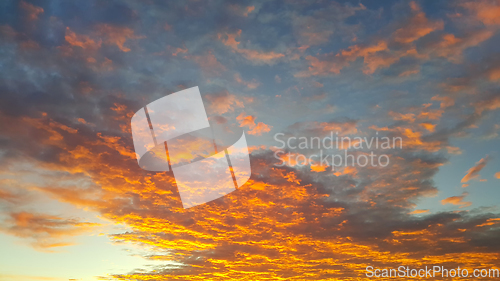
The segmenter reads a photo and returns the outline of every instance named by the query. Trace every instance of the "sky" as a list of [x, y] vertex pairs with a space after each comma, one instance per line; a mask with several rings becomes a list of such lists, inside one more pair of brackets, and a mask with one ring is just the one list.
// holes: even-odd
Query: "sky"
[[[385, 268], [435, 266], [489, 269], [500, 267], [500, 136], [500, 1], [324, 1], [320, 0], [250, 1], [96, 1], [0, 1], [0, 280], [357, 280], [365, 277], [365, 267]], [[244, 132], [250, 153], [251, 179], [230, 194], [192, 208], [183, 208], [173, 173], [143, 171], [136, 160], [130, 122], [133, 115], [146, 105], [166, 95], [198, 86], [209, 120], [230, 133]], [[343, 147], [321, 150], [325, 153], [363, 155], [371, 152], [389, 157], [387, 165], [332, 166], [314, 160], [297, 163], [298, 156], [308, 158], [321, 152], [319, 147], [285, 147], [279, 155], [279, 139], [327, 137], [331, 134], [349, 138], [399, 138], [403, 145], [392, 149]], [[184, 156], [194, 157], [202, 145], [195, 142], [184, 145]]]

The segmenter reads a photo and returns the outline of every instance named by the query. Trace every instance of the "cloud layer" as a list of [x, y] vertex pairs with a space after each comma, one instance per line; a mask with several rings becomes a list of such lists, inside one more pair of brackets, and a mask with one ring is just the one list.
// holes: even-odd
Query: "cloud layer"
[[[111, 273], [105, 278], [120, 280], [301, 280], [356, 279], [362, 277], [365, 267], [396, 267], [402, 264], [430, 264], [448, 267], [490, 268], [499, 266], [499, 208], [486, 203], [489, 195], [462, 191], [460, 184], [475, 184], [474, 178], [495, 178], [494, 157], [478, 158], [498, 153], [497, 132], [500, 103], [498, 81], [499, 1], [432, 3], [414, 1], [391, 4], [348, 4], [304, 1], [227, 3], [195, 1], [158, 3], [81, 1], [76, 3], [20, 1], [0, 10], [0, 90], [0, 212], [0, 230], [40, 250], [54, 250], [73, 244], [72, 236], [83, 235], [100, 225], [94, 222], [76, 218], [62, 212], [48, 211], [44, 197], [85, 211], [96, 212], [106, 220], [130, 226], [129, 232], [107, 234], [111, 240], [155, 248], [156, 252], [139, 251], [146, 259], [165, 261], [165, 266]], [[195, 208], [183, 209], [172, 173], [142, 171], [136, 162], [129, 120], [143, 106], [168, 94], [199, 85], [210, 121], [227, 134], [246, 131], [251, 152], [252, 176], [248, 183], [233, 193]], [[314, 163], [276, 167], [274, 133], [282, 133], [284, 137], [326, 137], [332, 132], [348, 137], [400, 138], [404, 146], [394, 149], [373, 148], [374, 153], [387, 153], [391, 161], [387, 167], [331, 167]], [[203, 149], [205, 144], [187, 138], [180, 141], [180, 158]], [[286, 152], [307, 157], [319, 152], [318, 148], [288, 148]], [[450, 187], [438, 184], [443, 167], [453, 169]], [[419, 205], [434, 198], [436, 206]], [[347, 149], [342, 141], [336, 153]], [[370, 152], [359, 149], [356, 156]]]

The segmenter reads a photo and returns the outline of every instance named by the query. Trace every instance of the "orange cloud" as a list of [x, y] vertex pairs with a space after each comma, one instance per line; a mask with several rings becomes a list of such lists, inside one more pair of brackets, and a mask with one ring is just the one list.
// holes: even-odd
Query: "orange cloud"
[[314, 165], [314, 164], [310, 166], [312, 172], [322, 172], [327, 171], [325, 170], [329, 167], [326, 165]]
[[270, 64], [270, 63], [274, 63], [275, 60], [284, 57], [284, 55], [280, 53], [275, 53], [274, 51], [266, 52], [248, 49], [238, 49], [235, 51], [241, 54], [247, 59], [253, 61], [253, 60]]
[[239, 122], [240, 120], [240, 127], [242, 127], [246, 126], [250, 128], [252, 128], [256, 126], [255, 121], [256, 117], [251, 115], [245, 115], [245, 113], [243, 112], [236, 118]]
[[[340, 27], [345, 19], [355, 15], [357, 11], [366, 10], [366, 8], [361, 2], [358, 6], [344, 5], [331, 1], [323, 9], [313, 10], [304, 14], [293, 13], [291, 17], [293, 30], [293, 34], [300, 46], [298, 49], [301, 53], [311, 46], [327, 43], [331, 37]], [[349, 36], [357, 37], [354, 34]]]
[[221, 34], [218, 34], [218, 39], [222, 41], [224, 45], [229, 46], [232, 50], [238, 49], [238, 44], [239, 46], [240, 42], [236, 41], [236, 37], [240, 37], [242, 32], [241, 28], [240, 30], [236, 31], [238, 32], [233, 34], [227, 33], [225, 34], [227, 38], [226, 39], [222, 38], [225, 37]]
[[255, 6], [248, 6], [248, 8], [247, 6], [243, 15], [246, 17], [248, 17], [249, 13], [253, 12], [255, 10]]
[[481, 21], [485, 26], [500, 25], [500, 2], [497, 0], [484, 0], [482, 1], [475, 1], [464, 3], [461, 5], [474, 14], [477, 20]]
[[455, 103], [454, 99], [448, 96], [437, 96], [439, 95], [432, 97], [431, 100], [436, 101], [441, 101], [440, 108], [442, 108], [442, 109], [450, 107], [454, 105]]
[[376, 55], [365, 57], [364, 62], [363, 73], [366, 74], [373, 74], [377, 69], [382, 68], [386, 68], [390, 66], [399, 60], [403, 55], [397, 55], [385, 53], [381, 53]]
[[[133, 30], [129, 28], [109, 25], [107, 24], [100, 24], [95, 27], [95, 31], [91, 35], [93, 36], [83, 35], [77, 34], [68, 27], [66, 29], [65, 40], [71, 45], [80, 47], [84, 49], [92, 50], [96, 50], [100, 48], [102, 43], [113, 45], [116, 45], [121, 51], [128, 52], [132, 49], [124, 46], [124, 45], [128, 39], [137, 39], [144, 38], [144, 36], [139, 36], [135, 35]], [[92, 37], [98, 38], [100, 39], [92, 39]]]
[[[368, 45], [355, 45], [341, 51], [335, 55], [332, 53], [322, 55], [318, 57], [308, 56], [306, 58], [310, 65], [306, 71], [302, 71], [293, 75], [296, 77], [305, 77], [334, 74], [339, 74], [342, 69], [348, 66], [359, 58], [363, 58], [364, 64], [363, 69], [363, 73], [368, 74], [373, 74], [377, 69], [388, 67], [398, 61], [403, 57], [408, 56], [420, 56], [414, 48], [403, 50], [393, 51], [388, 48], [388, 42], [385, 40], [379, 40], [378, 42]], [[413, 73], [408, 73], [409, 75]], [[414, 71], [412, 72], [419, 73]]]
[[297, 135], [325, 136], [330, 136], [331, 134], [336, 135], [337, 132], [339, 136], [351, 135], [358, 132], [357, 126], [357, 122], [354, 120], [347, 120], [345, 121], [341, 121], [319, 122], [315, 121], [311, 122], [298, 122], [289, 126], [288, 129], [292, 131]]
[[485, 111], [490, 111], [495, 110], [500, 108], [500, 96], [496, 95], [491, 98], [482, 100], [475, 104], [475, 110], [477, 114], [481, 114]]
[[24, 11], [26, 14], [28, 19], [32, 21], [38, 19], [38, 15], [44, 12], [44, 9], [40, 7], [38, 7], [24, 1], [20, 1], [20, 6]]
[[414, 74], [418, 74], [420, 72], [420, 68], [417, 68], [413, 69], [407, 70], [403, 72], [402, 72], [397, 76], [401, 77], [406, 77], [410, 76]]
[[100, 225], [96, 223], [82, 222], [72, 219], [64, 219], [60, 217], [42, 214], [36, 214], [25, 212], [21, 212], [17, 213], [11, 213], [6, 225], [0, 226], [0, 230], [7, 233], [18, 237], [31, 239], [34, 247], [41, 250], [48, 250], [51, 248], [67, 246], [74, 244], [61, 241], [61, 238], [68, 236], [74, 236], [90, 230], [90, 229]]
[[384, 127], [371, 126], [368, 128], [378, 131], [386, 131], [398, 133], [402, 138], [402, 143], [405, 148], [422, 149], [431, 152], [436, 152], [444, 148], [452, 148], [447, 147], [445, 143], [438, 140], [425, 140], [422, 136], [422, 132], [418, 131], [413, 128], [403, 127], [404, 126], [390, 128]]
[[451, 154], [459, 155], [462, 154], [462, 150], [461, 152], [460, 148], [451, 146], [447, 146], [446, 148], [448, 153]]
[[253, 79], [250, 81], [246, 81], [242, 79], [239, 73], [235, 73], [234, 76], [235, 79], [237, 83], [241, 84], [245, 86], [250, 89], [254, 89], [260, 86], [260, 84], [257, 80]]
[[339, 74], [342, 68], [348, 64], [346, 63], [340, 64], [329, 59], [329, 57], [332, 55], [330, 54], [322, 56], [321, 55], [321, 59], [316, 57], [311, 56], [307, 56], [306, 59], [309, 63], [308, 70], [303, 71], [299, 72], [294, 75], [296, 77], [306, 77], [323, 75], [334, 74]]
[[429, 213], [429, 210], [427, 209], [419, 209], [415, 210], [409, 213], [410, 214], [418, 214]]
[[429, 109], [428, 107], [424, 107], [421, 111], [417, 117], [419, 119], [435, 120], [439, 120], [444, 112], [444, 110], [440, 109]]
[[479, 225], [476, 226], [479, 227], [492, 226], [497, 224], [500, 223], [500, 218], [488, 218], [485, 223], [483, 223]]
[[248, 150], [251, 154], [254, 151], [264, 150], [267, 149], [267, 146], [263, 145], [258, 145], [260, 146], [252, 146], [248, 147]]
[[220, 63], [210, 49], [205, 55], [195, 56], [194, 55], [190, 56], [185, 56], [186, 59], [188, 59], [192, 60], [199, 65], [204, 74], [210, 77], [217, 76], [221, 74], [222, 72], [226, 71], [226, 67]]
[[319, 124], [320, 128], [322, 128], [323, 132], [339, 132], [339, 135], [345, 135], [354, 134], [358, 132], [357, 127], [356, 128], [357, 124], [356, 122], [337, 122], [331, 121], [333, 122], [323, 122]]
[[500, 172], [496, 172], [498, 173], [495, 173], [495, 177], [498, 179], [500, 179]]
[[416, 132], [408, 128], [404, 128], [403, 135], [406, 137], [404, 142], [405, 146], [410, 147], [414, 146], [415, 147], [421, 147], [427, 150], [434, 151], [432, 150], [437, 151], [440, 147], [439, 148], [439, 143], [435, 144], [427, 144], [423, 142], [420, 132]]
[[113, 44], [117, 46], [122, 52], [128, 52], [132, 49], [124, 46], [124, 45], [128, 39], [140, 39], [145, 37], [143, 36], [137, 36], [132, 29], [124, 27], [110, 25], [108, 24], [100, 24], [96, 26], [97, 32], [99, 36], [104, 37], [104, 42], [108, 44]]
[[248, 133], [252, 135], [257, 135], [259, 136], [270, 131], [272, 127], [260, 121], [257, 125], [255, 122], [256, 117], [251, 115], [247, 115], [243, 112], [236, 118], [240, 123], [240, 127], [248, 126], [247, 127], [252, 130], [248, 131]]
[[374, 44], [367, 46], [354, 45], [345, 50], [342, 50], [339, 55], [347, 59], [347, 61], [353, 61], [357, 59], [359, 57], [365, 57], [365, 58], [375, 53], [386, 50], [388, 49], [387, 42], [383, 40], [379, 40], [376, 44]]
[[423, 123], [419, 124], [420, 126], [424, 128], [428, 131], [430, 132], [434, 132], [435, 130], [436, 124], [429, 123], [425, 122], [427, 123]]
[[35, 41], [31, 40], [21, 41], [20, 46], [21, 48], [26, 50], [33, 49], [31, 50], [38, 49], [40, 47], [38, 43]]
[[66, 27], [66, 30], [65, 39], [70, 45], [75, 46], [82, 47], [80, 48], [86, 49], [95, 50], [100, 48], [101, 46], [102, 40], [98, 40], [97, 42], [89, 37], [90, 36], [83, 35], [79, 35], [72, 31], [71, 31], [69, 27]]
[[441, 200], [441, 204], [444, 205], [449, 204], [456, 205], [460, 206], [460, 208], [468, 207], [471, 206], [472, 203], [468, 201], [463, 201], [465, 197], [469, 195], [467, 192], [463, 192], [462, 195], [449, 197], [445, 199]]
[[[282, 153], [277, 156], [287, 165], [292, 167], [295, 166], [304, 166], [310, 164], [306, 156], [300, 153], [290, 152], [286, 153]], [[288, 181], [292, 181], [292, 182], [296, 180], [295, 174], [288, 174], [290, 175], [284, 177], [285, 179], [286, 177]]]
[[[425, 14], [415, 2], [410, 2], [412, 13], [409, 19], [399, 28], [393, 33], [391, 38], [387, 39], [378, 39], [377, 42], [373, 42], [363, 45], [355, 45], [343, 50], [336, 54], [331, 53], [320, 55], [316, 57], [310, 56], [305, 57], [309, 64], [308, 70], [302, 71], [295, 74], [296, 77], [307, 77], [321, 75], [339, 74], [342, 69], [346, 67], [359, 58], [363, 58], [364, 65], [362, 71], [366, 74], [372, 74], [380, 68], [387, 68], [400, 60], [401, 58], [410, 56], [420, 59], [428, 59], [432, 56], [443, 57], [454, 63], [461, 63], [463, 59], [462, 53], [468, 48], [476, 46], [492, 37], [494, 34], [493, 30], [484, 29], [468, 33], [461, 37], [457, 37], [453, 34], [443, 34], [437, 42], [424, 44], [417, 52], [415, 41], [433, 32], [444, 29], [444, 23], [442, 20], [432, 21], [428, 20]], [[416, 67], [398, 74], [402, 77], [414, 74], [419, 73], [419, 68]], [[397, 48], [389, 47], [395, 44], [405, 44]], [[497, 73], [491, 73], [491, 79], [496, 79]]]
[[320, 88], [324, 86], [323, 84], [317, 81], [312, 81], [311, 84], [315, 87]]
[[437, 30], [442, 30], [444, 26], [444, 22], [441, 20], [430, 22], [426, 17], [425, 13], [421, 9], [416, 2], [412, 1], [410, 4], [411, 9], [414, 14], [408, 21], [405, 25], [394, 32], [394, 41], [401, 43], [411, 43], [424, 36], [428, 34]]
[[1, 35], [12, 39], [18, 34], [11, 26], [7, 25], [0, 25], [0, 33]]
[[231, 48], [233, 52], [235, 52], [243, 55], [246, 59], [260, 63], [272, 64], [278, 59], [284, 57], [284, 54], [278, 53], [272, 51], [266, 52], [249, 49], [241, 48], [239, 46], [240, 42], [236, 41], [236, 38], [241, 36], [241, 30], [234, 34], [230, 34], [226, 33], [226, 35], [218, 34], [218, 38], [223, 42], [223, 44]]
[[394, 120], [399, 121], [404, 121], [412, 123], [415, 121], [415, 114], [413, 113], [407, 113], [405, 114], [392, 111], [389, 111], [389, 116], [393, 117]]
[[435, 44], [427, 51], [439, 57], [443, 57], [454, 63], [458, 63], [462, 62], [463, 58], [462, 53], [468, 48], [476, 46], [490, 38], [495, 34], [490, 30], [483, 30], [485, 29], [477, 31], [468, 34], [462, 37], [457, 37], [453, 34], [446, 34], [442, 35], [440, 40]]
[[338, 177], [344, 175], [348, 175], [355, 176], [358, 172], [356, 168], [356, 167], [351, 166], [347, 166], [347, 167], [342, 168], [334, 173], [334, 175]]
[[[440, 220], [416, 221], [407, 218], [400, 208], [409, 208], [408, 201], [422, 194], [433, 194], [425, 175], [436, 169], [438, 164], [395, 157], [392, 169], [369, 171], [362, 169], [356, 171], [362, 185], [352, 180], [354, 171], [340, 170], [338, 178], [329, 173], [312, 174], [314, 178], [326, 175], [327, 185], [317, 184], [303, 171], [290, 167], [282, 168], [272, 167], [265, 157], [255, 157], [252, 161], [252, 171], [255, 175], [247, 185], [217, 201], [191, 209], [182, 209], [173, 178], [166, 173], [144, 174], [133, 157], [126, 156], [118, 150], [133, 152], [128, 139], [110, 135], [105, 131], [99, 136], [80, 133], [76, 139], [82, 142], [78, 147], [61, 146], [60, 163], [50, 163], [52, 170], [88, 175], [96, 185], [39, 188], [45, 193], [58, 200], [100, 212], [103, 216], [117, 223], [124, 223], [132, 230], [111, 236], [114, 241], [134, 243], [143, 247], [151, 246], [165, 253], [146, 256], [152, 260], [172, 260], [190, 265], [179, 271], [136, 271], [110, 277], [115, 279], [194, 280], [201, 275], [215, 280], [231, 278], [238, 280], [247, 279], [287, 279], [292, 268], [295, 279], [324, 278], [323, 271], [318, 271], [317, 266], [330, 268], [333, 260], [363, 260], [362, 264], [342, 263], [343, 271], [333, 270], [331, 277], [342, 279], [347, 275], [358, 276], [366, 266], [376, 261], [391, 267], [402, 262], [418, 263], [424, 260], [457, 262], [461, 264], [490, 263], [497, 260], [497, 256], [471, 247], [468, 253], [454, 251], [445, 255], [438, 251], [433, 252], [437, 245], [462, 244], [463, 237], [455, 232], [453, 220], [461, 215], [446, 213]], [[114, 117], [128, 114], [131, 110], [117, 101], [110, 111]], [[361, 230], [380, 234], [380, 238], [373, 242], [355, 234]], [[408, 250], [391, 257], [391, 260], [381, 259], [393, 247], [404, 247]], [[342, 205], [331, 201], [325, 191], [328, 186], [335, 186], [336, 198]], [[361, 207], [367, 219], [353, 221], [351, 212]], [[406, 225], [395, 224], [392, 215], [403, 218]], [[57, 130], [66, 132], [70, 129], [58, 125]], [[349, 210], [343, 209], [343, 202], [348, 202]], [[60, 182], [60, 177], [54, 176], [54, 183]], [[272, 233], [263, 240], [263, 233]], [[18, 130], [27, 126], [12, 126]], [[379, 233], [387, 227], [387, 233]], [[193, 256], [204, 257], [193, 260]], [[395, 214], [390, 213], [393, 205]]]
[[270, 131], [272, 127], [272, 126], [266, 124], [262, 122], [259, 122], [256, 126], [252, 128], [252, 130], [248, 132], [251, 135], [255, 135], [259, 136]]
[[293, 21], [296, 31], [298, 38], [298, 42], [302, 45], [299, 49], [299, 51], [304, 51], [311, 46], [325, 43], [329, 41], [330, 36], [334, 33], [334, 29], [326, 25], [325, 22], [320, 19], [309, 16], [307, 17], [294, 17]]
[[495, 68], [490, 71], [489, 70], [488, 76], [489, 74], [489, 78], [491, 81], [495, 81], [500, 79], [500, 68]]
[[[407, 22], [393, 33], [392, 38], [385, 40], [380, 39], [374, 42], [364, 45], [355, 45], [341, 51], [335, 55], [331, 53], [316, 57], [310, 56], [306, 57], [310, 65], [307, 71], [303, 71], [294, 75], [297, 77], [306, 77], [319, 75], [338, 74], [344, 67], [348, 66], [359, 58], [363, 58], [364, 64], [363, 69], [363, 73], [368, 74], [372, 74], [377, 70], [381, 68], [386, 68], [399, 61], [402, 57], [411, 56], [419, 58], [428, 58], [423, 54], [419, 54], [412, 43], [422, 37], [432, 32], [443, 29], [444, 25], [443, 21], [429, 21], [416, 3], [411, 1], [410, 6], [413, 14]], [[419, 72], [419, 68], [415, 68], [403, 72], [398, 76], [402, 77], [411, 75]], [[402, 49], [390, 49], [389, 46], [393, 43], [399, 43], [406, 44]]]
[[236, 15], [239, 16], [248, 17], [251, 12], [255, 11], [255, 6], [243, 6], [236, 4], [229, 4], [227, 6], [231, 13]]
[[471, 179], [478, 178], [479, 176], [479, 172], [485, 167], [488, 162], [488, 157], [484, 158], [483, 158], [478, 162], [477, 162], [475, 166], [469, 169], [466, 175], [462, 178], [461, 183], [465, 183], [471, 180]]
[[252, 103], [253, 99], [252, 98], [237, 96], [226, 91], [223, 91], [218, 93], [212, 94], [208, 94], [204, 97], [210, 102], [209, 109], [213, 112], [218, 114], [222, 114], [234, 111], [234, 108], [244, 108], [244, 102]]
[[187, 48], [176, 48], [176, 49], [172, 54], [172, 56], [176, 56], [181, 53], [185, 54], [189, 51], [188, 50]]

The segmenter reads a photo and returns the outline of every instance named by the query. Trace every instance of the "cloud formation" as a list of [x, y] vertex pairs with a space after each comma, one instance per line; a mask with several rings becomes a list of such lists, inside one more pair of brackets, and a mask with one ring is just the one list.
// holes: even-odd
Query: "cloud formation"
[[[84, 235], [99, 226], [94, 223], [46, 210], [51, 203], [96, 213], [105, 220], [127, 226], [129, 231], [107, 233], [112, 242], [131, 243], [140, 247], [136, 254], [148, 260], [165, 261], [164, 266], [130, 269], [125, 272], [111, 272], [102, 279], [126, 280], [294, 280], [359, 279], [367, 266], [382, 267], [429, 263], [446, 267], [484, 268], [498, 266], [499, 215], [491, 196], [472, 191], [448, 198], [457, 191], [439, 183], [443, 172], [463, 173], [458, 157], [496, 155], [495, 138], [479, 138], [495, 127], [500, 107], [497, 73], [500, 64], [495, 2], [425, 3], [416, 2], [361, 5], [327, 2], [293, 1], [218, 5], [211, 2], [119, 3], [112, 2], [38, 3], [27, 1], [1, 11], [0, 51], [0, 186], [1, 231], [46, 252], [73, 244], [75, 235]], [[129, 120], [143, 106], [163, 96], [193, 86], [200, 86], [209, 120], [227, 134], [244, 129], [248, 134], [252, 171], [249, 182], [231, 194], [192, 209], [183, 209], [173, 173], [142, 171], [136, 162]], [[400, 137], [403, 145], [395, 149], [374, 148], [373, 153], [389, 155], [388, 167], [331, 167], [315, 159], [303, 167], [294, 163], [279, 167], [272, 133], [282, 133], [284, 137], [324, 137], [334, 135], [365, 138]], [[205, 149], [207, 144], [187, 137], [178, 140], [179, 162]], [[467, 184], [478, 176], [487, 163], [493, 166], [496, 159], [485, 157], [469, 170], [461, 182]], [[286, 148], [284, 157], [309, 156], [320, 152], [317, 148]], [[323, 152], [367, 155], [368, 150], [353, 151], [341, 140], [338, 148]], [[427, 200], [437, 200], [439, 206], [429, 205]], [[492, 186], [493, 179], [483, 185]]]
[[64, 219], [60, 217], [43, 214], [35, 214], [26, 212], [10, 213], [10, 217], [0, 225], [0, 231], [19, 237], [30, 239], [33, 247], [46, 251], [50, 251], [52, 248], [68, 246], [74, 244], [63, 240], [65, 237], [69, 237], [81, 234], [99, 225], [100, 224], [85, 222], [81, 222], [75, 219]]
[[487, 164], [489, 160], [489, 158], [487, 157], [482, 159], [476, 163], [476, 165], [468, 170], [466, 175], [462, 178], [461, 183], [466, 183], [470, 181], [472, 179], [478, 178], [479, 177], [479, 173]]
[[463, 192], [462, 195], [449, 197], [440, 201], [442, 205], [448, 204], [457, 205], [461, 208], [470, 206], [472, 203], [468, 201], [464, 201], [464, 198], [470, 194], [466, 192]]

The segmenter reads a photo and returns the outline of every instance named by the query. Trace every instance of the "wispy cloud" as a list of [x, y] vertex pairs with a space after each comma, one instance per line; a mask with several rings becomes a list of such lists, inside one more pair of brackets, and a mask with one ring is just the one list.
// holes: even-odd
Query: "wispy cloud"
[[469, 169], [466, 175], [462, 178], [461, 182], [463, 183], [467, 183], [468, 182], [472, 179], [478, 178], [479, 177], [479, 173], [487, 164], [490, 158], [486, 157], [478, 161], [475, 166]]
[[472, 203], [468, 201], [464, 201], [464, 198], [470, 194], [466, 192], [463, 192], [462, 195], [449, 197], [445, 199], [441, 200], [442, 205], [449, 204], [456, 205], [460, 206], [460, 208], [468, 207], [472, 205]]
[[21, 212], [19, 213], [11, 213], [9, 219], [8, 219], [0, 225], [0, 231], [16, 236], [29, 239], [34, 247], [42, 250], [49, 251], [54, 248], [72, 245], [72, 242], [61, 240], [69, 236], [74, 236], [82, 233], [100, 224], [95, 223], [83, 222], [73, 219], [66, 219], [56, 216], [41, 214], [36, 214], [25, 212]]

